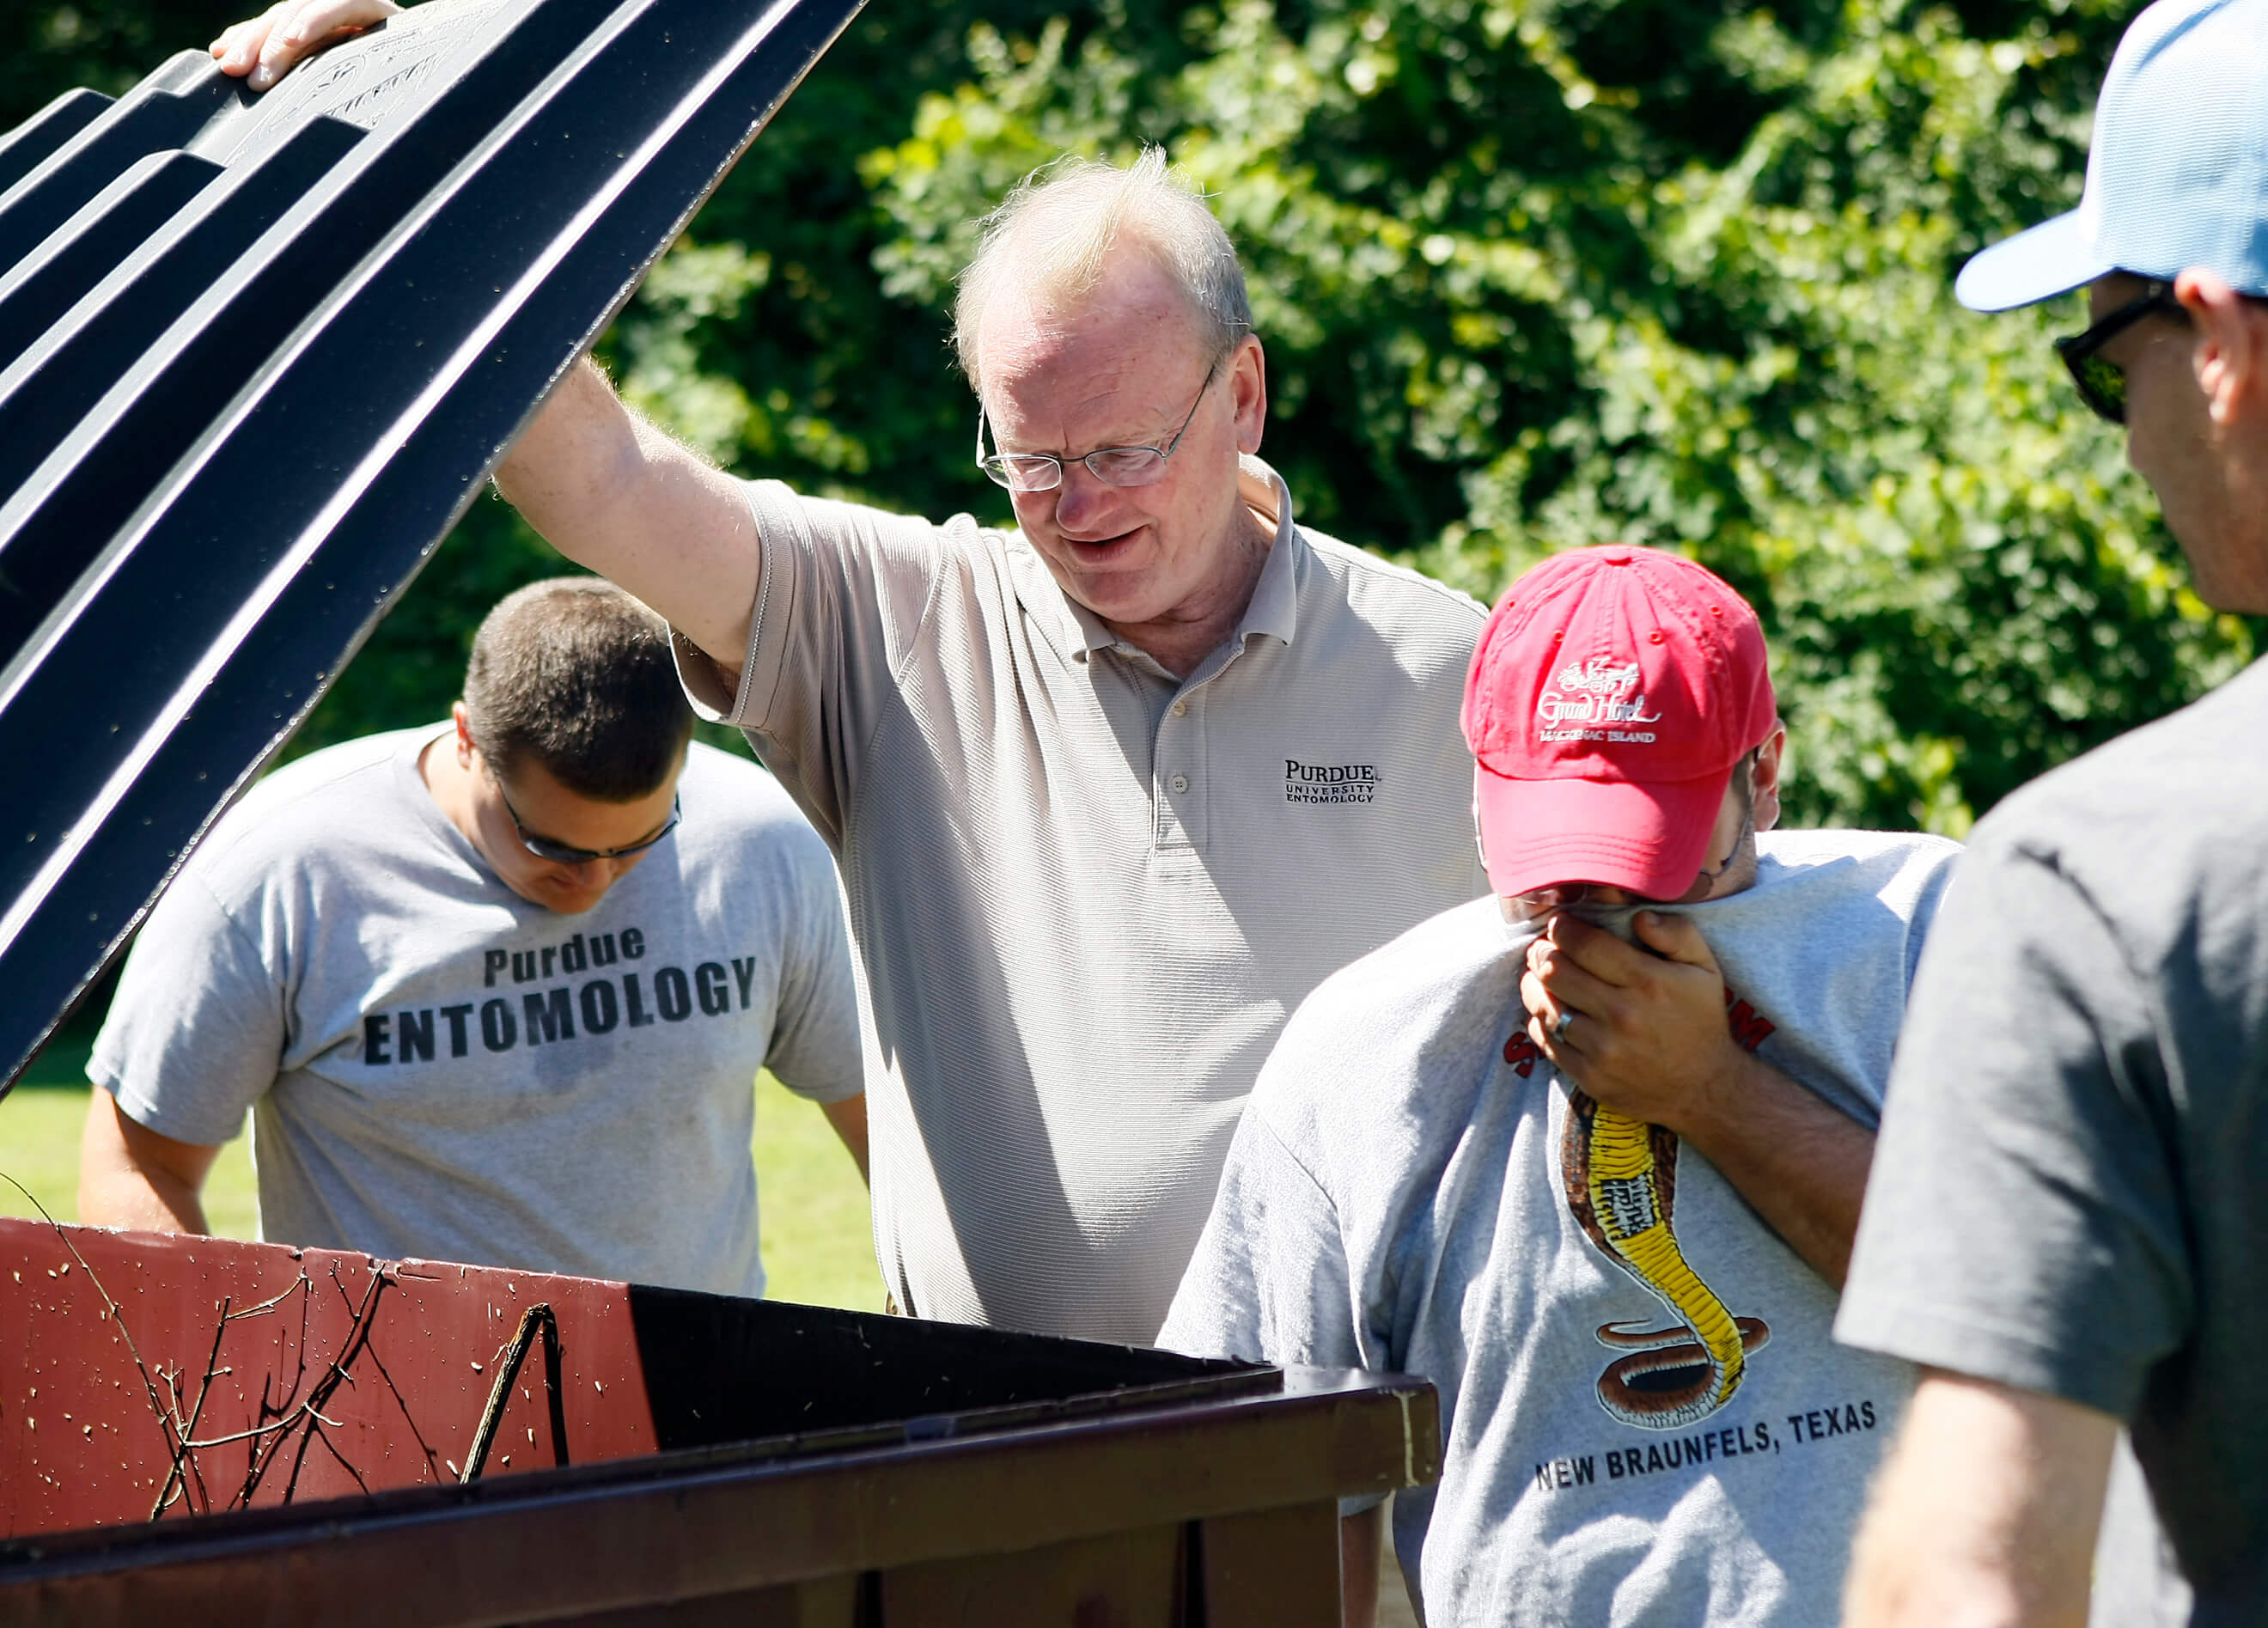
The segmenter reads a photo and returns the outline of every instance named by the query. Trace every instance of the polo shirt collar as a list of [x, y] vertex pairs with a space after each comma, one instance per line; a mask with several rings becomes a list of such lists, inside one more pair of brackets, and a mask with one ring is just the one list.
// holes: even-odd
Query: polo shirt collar
[[1245, 503], [1263, 519], [1274, 521], [1277, 535], [1237, 631], [1239, 641], [1253, 634], [1270, 637], [1287, 645], [1293, 641], [1297, 625], [1298, 555], [1306, 548], [1293, 519], [1292, 498], [1286, 483], [1273, 468], [1255, 455], [1241, 457], [1240, 489]]
[[[1231, 643], [1241, 645], [1256, 633], [1290, 645], [1296, 632], [1299, 554], [1306, 549], [1294, 520], [1291, 494], [1282, 476], [1256, 455], [1240, 456], [1240, 495], [1248, 506], [1275, 527], [1277, 536]], [[1025, 569], [1018, 574], [1020, 596], [1066, 659], [1086, 661], [1095, 652], [1120, 648], [1122, 641], [1098, 615], [1064, 593], [1036, 550], [1025, 543]]]

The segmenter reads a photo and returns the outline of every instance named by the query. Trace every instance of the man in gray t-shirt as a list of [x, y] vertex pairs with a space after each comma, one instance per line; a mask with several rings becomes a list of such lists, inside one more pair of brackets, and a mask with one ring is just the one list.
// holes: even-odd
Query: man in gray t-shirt
[[751, 1137], [755, 1077], [762, 1066], [820, 1104], [863, 1163], [861, 1062], [839, 893], [824, 845], [760, 769], [687, 740], [691, 728], [660, 622], [612, 585], [584, 578], [540, 584], [504, 600], [482, 623], [453, 722], [350, 741], [297, 761], [256, 785], [208, 836], [141, 930], [94, 1051], [79, 1200], [83, 1221], [167, 1230], [205, 1230], [198, 1193], [215, 1154], [252, 1110], [262, 1236], [276, 1241], [575, 1273], [754, 1296], [762, 1292]]
[[[2074, 1619], [2086, 1590], [2115, 1432], [2124, 1419], [2202, 1624], [2268, 1622], [2268, 1418], [2250, 1397], [2268, 1346], [2268, 672], [2256, 667], [2184, 711], [2108, 745], [2011, 797], [1984, 820], [1923, 962], [1837, 1332], [1845, 1341], [1927, 1365], [1854, 1565], [1851, 1621], [1880, 1625]], [[2086, 401], [2126, 430], [2129, 460], [2156, 491], [2205, 602], [2228, 612], [2268, 610], [2268, 0], [2177, 0], [2139, 15], [2119, 46], [2099, 99], [2080, 209], [1984, 252], [1963, 269], [1955, 291], [1971, 307], [1997, 311], [2087, 287], [2093, 327], [2060, 346]]]
[[[1395, 1499], [1400, 1562], [1432, 1624], [1816, 1624], [1831, 1621], [1865, 1484], [1911, 1385], [1906, 1364], [1836, 1347], [1829, 1330], [1907, 985], [1957, 848], [1942, 839], [1846, 831], [1775, 835], [1781, 737], [1756, 622], [1734, 591], [1691, 562], [1638, 549], [1563, 554], [1515, 583], [1484, 632], [1464, 708], [1492, 897], [1446, 912], [1329, 979], [1298, 1011], [1261, 1075], [1232, 1151], [1219, 1200], [1161, 1337], [1183, 1352], [1418, 1373], [1440, 1389], [1445, 1455], [1439, 1487]], [[1368, 1516], [1351, 1506], [1344, 1545], [1351, 1622], [1365, 1620]]]

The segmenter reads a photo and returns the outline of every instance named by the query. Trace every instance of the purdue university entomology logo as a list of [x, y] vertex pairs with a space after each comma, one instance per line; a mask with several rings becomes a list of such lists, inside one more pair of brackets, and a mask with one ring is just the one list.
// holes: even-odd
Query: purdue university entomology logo
[[1365, 763], [1311, 763], [1287, 757], [1285, 761], [1285, 794], [1287, 804], [1367, 804], [1374, 801], [1383, 785], [1376, 765]]

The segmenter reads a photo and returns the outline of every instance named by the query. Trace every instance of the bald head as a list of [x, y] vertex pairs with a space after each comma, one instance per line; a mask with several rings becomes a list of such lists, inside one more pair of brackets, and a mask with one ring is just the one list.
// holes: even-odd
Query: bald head
[[1243, 276], [1228, 237], [1194, 188], [1170, 170], [1160, 150], [1150, 149], [1130, 168], [1074, 157], [1029, 175], [982, 225], [978, 250], [961, 278], [955, 313], [955, 343], [961, 367], [981, 394], [993, 349], [985, 343], [985, 330], [1020, 325], [1061, 326], [1099, 300], [1119, 304], [1130, 280], [1160, 290], [1207, 357], [1223, 357], [1252, 326]]
[[996, 404], [1035, 372], [1054, 372], [1064, 381], [1070, 405], [1083, 407], [1142, 388], [1162, 377], [1197, 379], [1221, 355], [1200, 324], [1193, 323], [1185, 294], [1168, 271], [1149, 256], [1123, 247], [1111, 253], [1093, 284], [1071, 294], [1007, 281], [996, 285], [979, 321], [979, 335], [969, 361], [972, 382], [981, 379], [981, 393]]

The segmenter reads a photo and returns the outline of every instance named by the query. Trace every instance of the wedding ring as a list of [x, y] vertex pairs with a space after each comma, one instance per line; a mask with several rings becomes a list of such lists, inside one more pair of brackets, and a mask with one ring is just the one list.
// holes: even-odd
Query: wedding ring
[[1566, 1039], [1571, 1027], [1576, 1014], [1570, 1009], [1563, 1009], [1553, 1027], [1553, 1038], [1556, 1042], [1564, 1042]]

